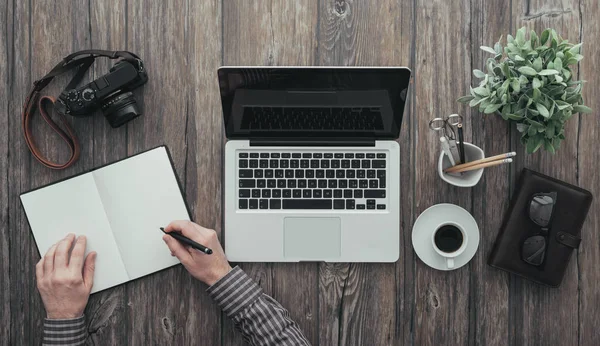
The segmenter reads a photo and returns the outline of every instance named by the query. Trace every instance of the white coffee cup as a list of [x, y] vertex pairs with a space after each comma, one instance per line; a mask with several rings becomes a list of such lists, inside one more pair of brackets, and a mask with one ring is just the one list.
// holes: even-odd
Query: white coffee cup
[[[464, 230], [459, 224], [452, 222], [443, 222], [436, 227], [431, 239], [433, 248], [438, 254], [446, 259], [446, 265], [448, 269], [454, 268], [454, 258], [455, 258], [463, 253], [467, 247], [468, 239], [467, 233]], [[454, 227], [460, 231], [462, 238], [462, 244], [456, 249], [451, 250], [451, 252], [448, 252], [448, 249], [441, 249], [436, 242], [436, 236], [440, 231], [445, 232], [451, 232], [452, 228], [448, 227], [447, 231], [441, 229], [447, 226], [451, 226]], [[440, 241], [444, 239], [440, 237]]]

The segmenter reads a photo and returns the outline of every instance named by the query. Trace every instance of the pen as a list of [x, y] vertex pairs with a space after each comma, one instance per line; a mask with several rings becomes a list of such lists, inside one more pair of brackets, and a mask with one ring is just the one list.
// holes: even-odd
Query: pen
[[208, 255], [212, 254], [213, 252], [211, 249], [204, 246], [176, 232], [165, 232], [164, 227], [159, 227], [162, 232], [171, 236], [180, 242], [190, 246]]
[[465, 158], [464, 138], [463, 132], [462, 123], [459, 123], [457, 126], [458, 135], [459, 139], [459, 144], [458, 142], [460, 158], [462, 164], [466, 163]]

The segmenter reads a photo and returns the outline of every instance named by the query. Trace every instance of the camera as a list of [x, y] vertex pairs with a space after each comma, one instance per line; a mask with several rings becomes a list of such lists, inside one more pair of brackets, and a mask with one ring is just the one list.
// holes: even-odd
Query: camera
[[137, 61], [130, 61], [122, 60], [118, 62], [110, 69], [109, 73], [79, 88], [65, 90], [58, 96], [57, 110], [62, 113], [77, 117], [87, 116], [100, 107], [111, 127], [116, 128], [121, 126], [140, 115], [142, 115], [132, 91], [147, 82], [148, 78], [142, 61], [138, 59]]

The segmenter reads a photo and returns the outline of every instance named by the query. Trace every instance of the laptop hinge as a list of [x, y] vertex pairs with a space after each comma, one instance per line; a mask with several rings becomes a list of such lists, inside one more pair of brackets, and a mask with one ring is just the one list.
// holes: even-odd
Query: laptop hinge
[[358, 140], [321, 140], [317, 139], [313, 140], [300, 140], [278, 139], [250, 139], [250, 146], [288, 146], [311, 147], [325, 146], [326, 147], [375, 147], [375, 140], [370, 139]]

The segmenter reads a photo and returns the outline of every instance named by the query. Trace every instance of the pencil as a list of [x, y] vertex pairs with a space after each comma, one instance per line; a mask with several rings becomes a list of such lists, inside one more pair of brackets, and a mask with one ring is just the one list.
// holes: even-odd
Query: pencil
[[516, 156], [516, 152], [511, 152], [507, 153], [501, 154], [478, 160], [476, 160], [466, 163], [454, 166], [446, 169], [444, 172], [449, 173], [454, 172], [463, 168], [469, 167], [471, 166], [489, 162], [499, 160]]
[[493, 161], [485, 163], [474, 165], [450, 172], [447, 173], [459, 173], [473, 170], [485, 168], [502, 164], [507, 163], [512, 163], [512, 158], [508, 158], [506, 159]]
[[161, 226], [160, 229], [162, 232], [171, 236], [177, 240], [182, 243], [198, 250], [208, 255], [209, 255], [213, 253], [212, 249], [206, 247], [188, 238], [177, 232], [166, 232]]
[[460, 160], [462, 164], [466, 163], [465, 156], [464, 139], [462, 122], [457, 125], [459, 141], [458, 145], [460, 157]]

